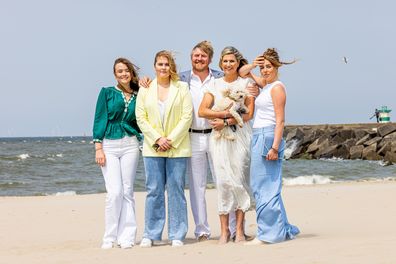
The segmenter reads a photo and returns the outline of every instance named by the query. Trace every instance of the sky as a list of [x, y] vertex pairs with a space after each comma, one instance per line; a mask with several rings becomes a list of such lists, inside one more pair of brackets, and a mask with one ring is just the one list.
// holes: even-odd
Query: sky
[[[375, 122], [371, 117], [375, 109], [385, 105], [392, 109], [391, 120], [396, 119], [396, 49], [396, 2], [391, 0], [368, 1], [364, 0], [311, 0], [287, 1], [247, 0], [243, 1], [227, 0], [203, 0], [199, 1], [175, 0], [162, 1], [152, 0], [137, 1], [129, 0], [0, 0], [0, 137], [71, 136], [91, 135], [96, 100], [101, 87], [115, 85], [112, 67], [116, 57], [126, 57], [140, 67], [139, 76], [154, 76], [153, 63], [155, 53], [164, 49], [174, 52], [179, 71], [191, 69], [190, 53], [193, 46], [202, 40], [210, 40], [216, 50], [211, 67], [218, 69], [219, 54], [225, 46], [235, 46], [250, 62], [269, 47], [276, 47], [283, 61], [298, 59], [297, 63], [280, 67], [280, 79], [285, 83], [287, 91], [286, 124], [334, 124]], [[348, 58], [347, 64], [342, 61], [344, 56]]]

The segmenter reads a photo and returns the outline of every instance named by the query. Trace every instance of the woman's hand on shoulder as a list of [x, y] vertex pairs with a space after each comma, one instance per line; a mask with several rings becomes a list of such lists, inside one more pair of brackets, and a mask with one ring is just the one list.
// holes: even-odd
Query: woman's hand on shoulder
[[258, 96], [260, 92], [257, 83], [253, 82], [255, 83], [249, 82], [246, 88], [246, 89], [251, 96], [256, 97]]

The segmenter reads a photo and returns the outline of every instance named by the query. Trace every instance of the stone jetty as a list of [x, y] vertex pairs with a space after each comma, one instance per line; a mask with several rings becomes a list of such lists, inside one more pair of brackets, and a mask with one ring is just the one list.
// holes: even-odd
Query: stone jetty
[[335, 125], [331, 124], [325, 125], [286, 125], [284, 131], [284, 137], [286, 144], [285, 159], [295, 159], [299, 158], [306, 159], [333, 158], [375, 160], [383, 160], [389, 164], [396, 163], [396, 123], [389, 123], [383, 124], [372, 123], [368, 124], [339, 124]]

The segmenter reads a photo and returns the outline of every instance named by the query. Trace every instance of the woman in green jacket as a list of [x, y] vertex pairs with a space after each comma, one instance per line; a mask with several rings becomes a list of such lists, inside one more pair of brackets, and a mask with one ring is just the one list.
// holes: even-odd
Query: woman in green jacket
[[136, 232], [135, 207], [133, 188], [139, 157], [139, 146], [138, 141], [141, 137], [139, 133], [135, 115], [136, 96], [139, 88], [137, 71], [132, 63], [128, 60], [124, 58], [119, 58], [115, 60], [113, 68], [114, 75], [117, 82], [116, 86], [108, 87], [101, 90], [97, 101], [96, 108], [93, 131], [93, 140], [95, 143], [95, 159], [97, 164], [101, 166], [107, 193], [106, 197], [105, 216], [105, 233], [103, 239], [102, 248], [107, 249], [112, 248], [116, 243], [125, 249], [130, 248], [134, 245]]

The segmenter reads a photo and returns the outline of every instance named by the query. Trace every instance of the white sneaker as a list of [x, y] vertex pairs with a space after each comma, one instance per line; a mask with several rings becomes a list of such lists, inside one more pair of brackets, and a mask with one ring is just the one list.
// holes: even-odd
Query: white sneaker
[[123, 249], [129, 249], [133, 247], [133, 245], [129, 243], [124, 243], [126, 244], [122, 244], [119, 246]]
[[109, 249], [113, 248], [113, 242], [103, 242], [101, 246], [102, 249]]
[[180, 240], [172, 240], [172, 247], [180, 247], [184, 245], [184, 243]]
[[152, 246], [152, 240], [148, 238], [143, 238], [140, 244], [140, 247], [145, 248], [153, 247]]

